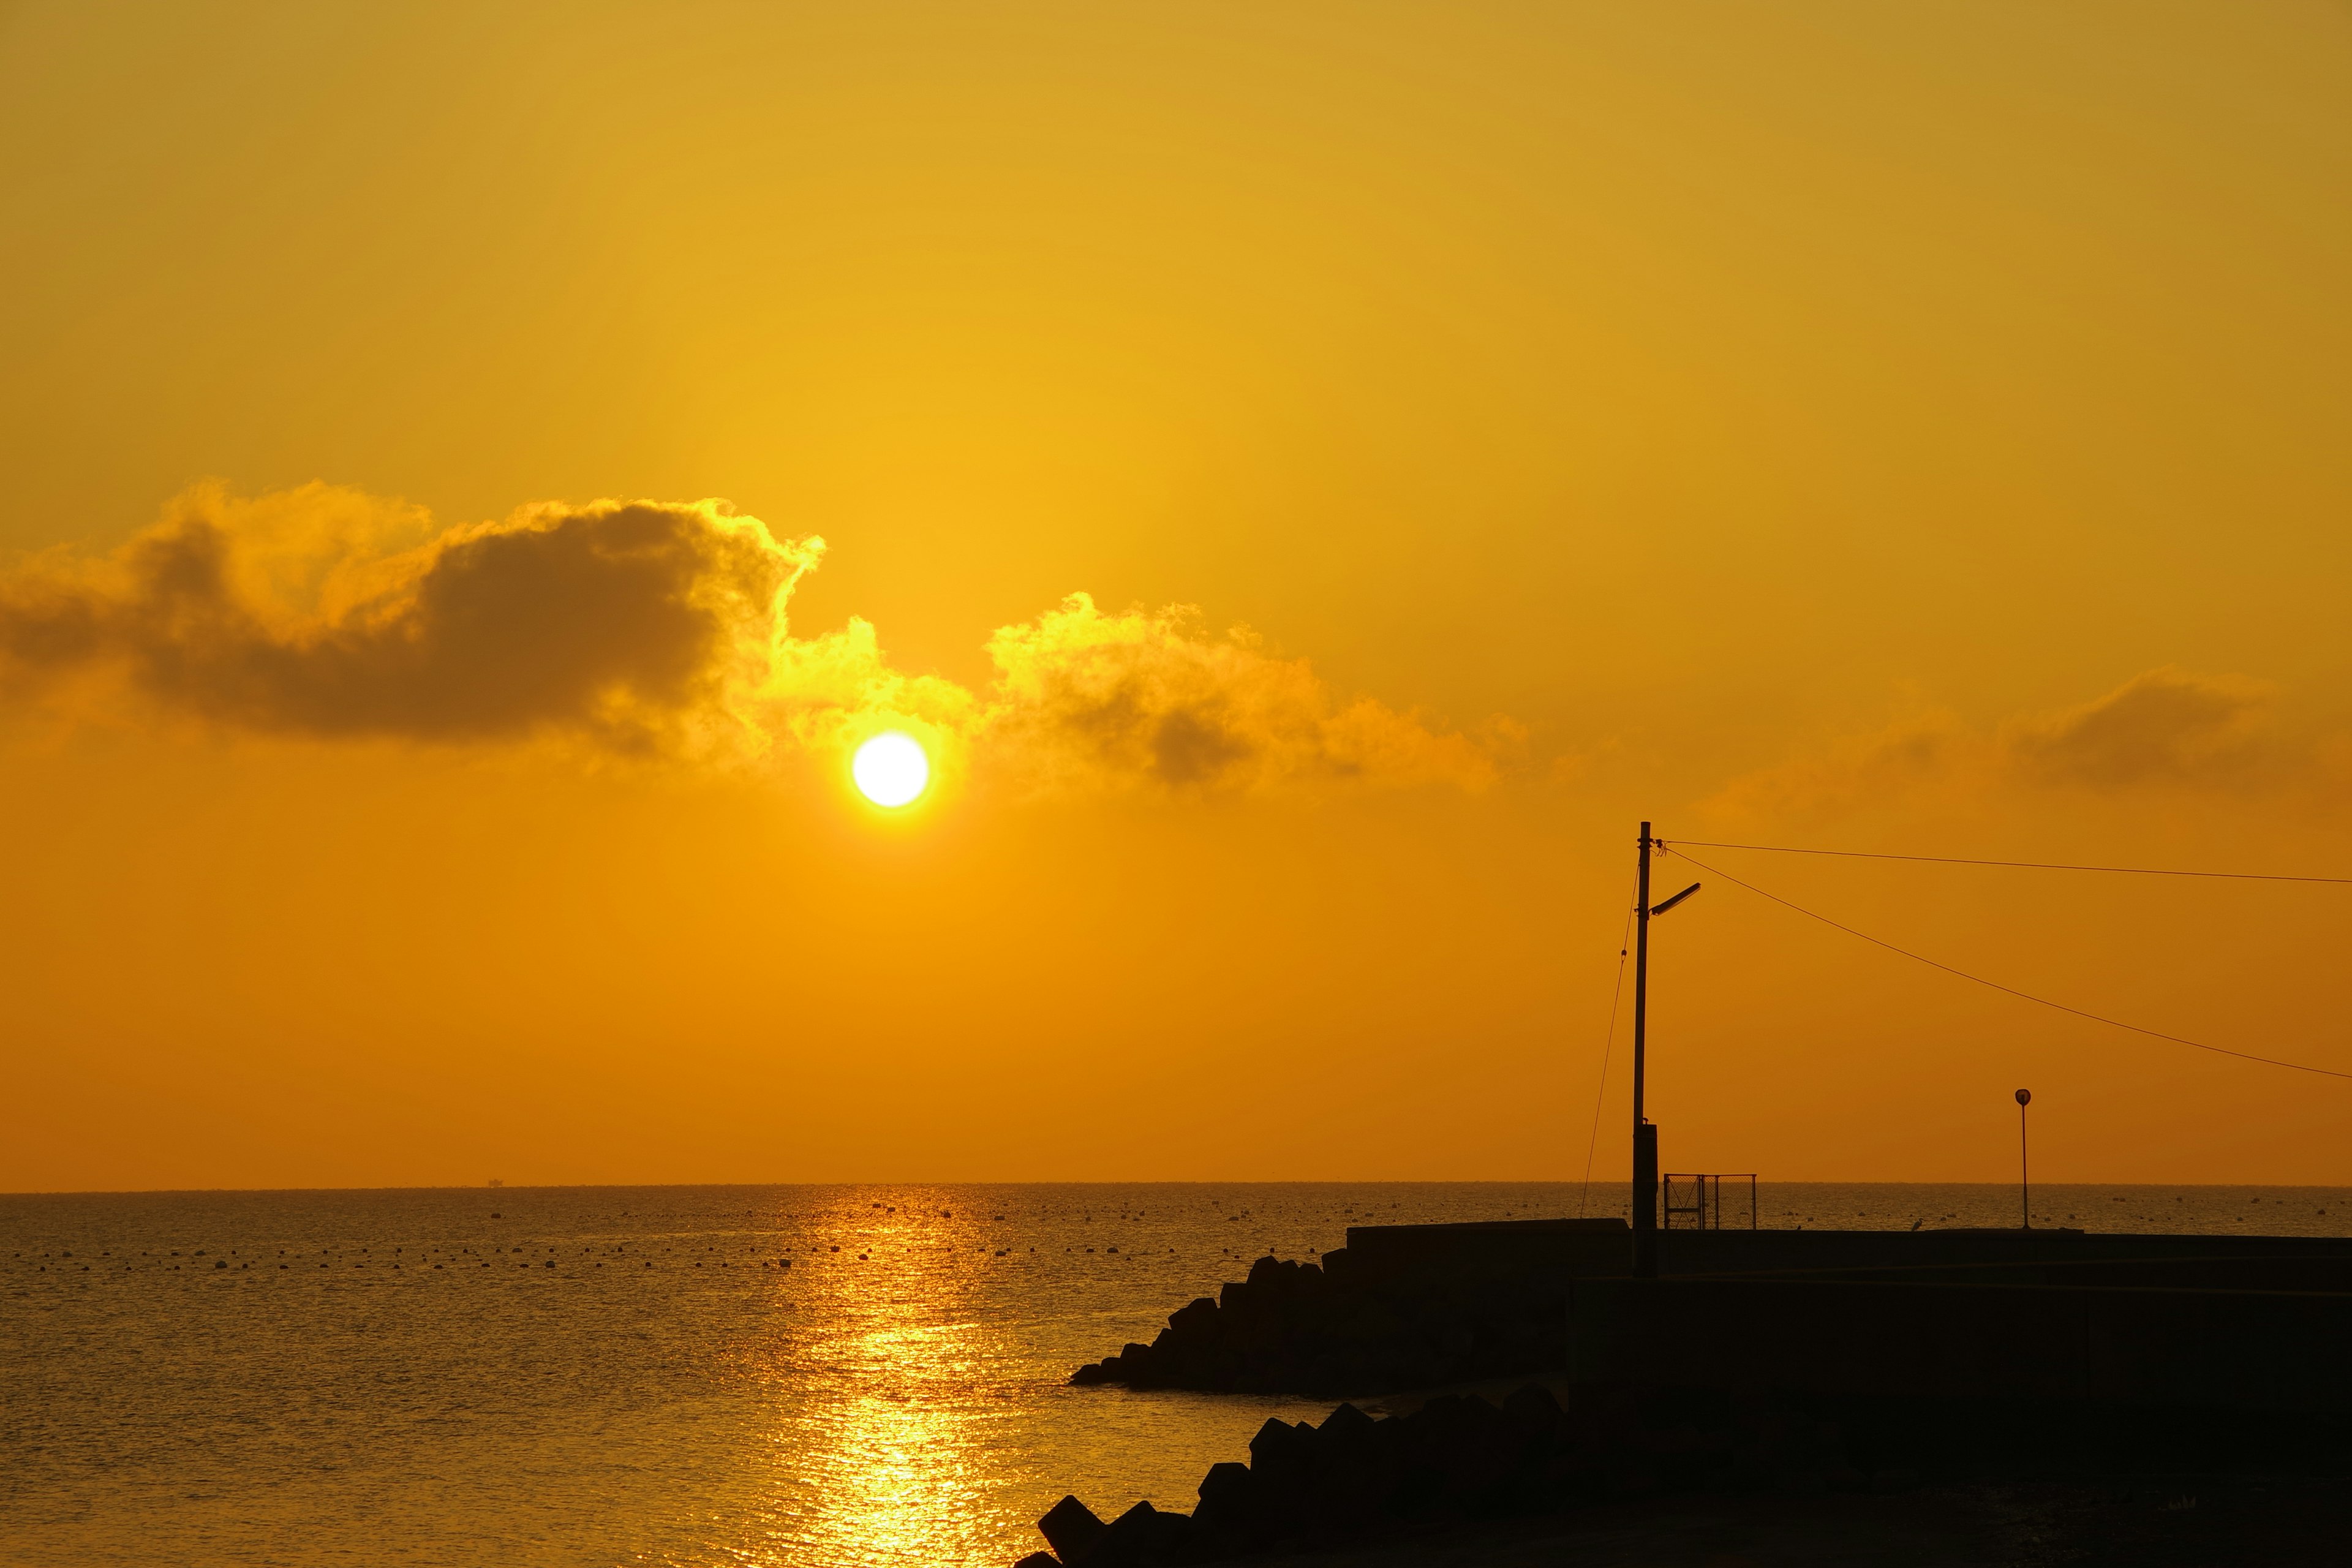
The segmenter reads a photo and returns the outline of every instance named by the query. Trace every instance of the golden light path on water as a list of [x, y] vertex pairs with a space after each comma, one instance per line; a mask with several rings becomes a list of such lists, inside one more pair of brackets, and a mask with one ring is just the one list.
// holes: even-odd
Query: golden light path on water
[[775, 1561], [895, 1563], [982, 1561], [1004, 1530], [997, 1498], [1005, 1485], [990, 1463], [1007, 1407], [977, 1395], [1003, 1377], [1018, 1356], [971, 1299], [971, 1270], [957, 1267], [964, 1251], [978, 1249], [970, 1231], [950, 1222], [945, 1237], [897, 1226], [870, 1246], [908, 1258], [904, 1268], [862, 1274], [845, 1273], [827, 1322], [783, 1376], [823, 1389], [829, 1409], [773, 1435], [766, 1446], [772, 1483], [781, 1491], [821, 1492], [824, 1505], [773, 1523], [793, 1548]]
[[1186, 1509], [1208, 1464], [1240, 1452], [1267, 1414], [1317, 1417], [1328, 1403], [1070, 1388], [1069, 1369], [1154, 1329], [1168, 1310], [1247, 1267], [1228, 1229], [1242, 1205], [1202, 1194], [1188, 1204], [1118, 1197], [1115, 1190], [893, 1188], [821, 1228], [854, 1241], [817, 1243], [793, 1259], [791, 1305], [729, 1351], [757, 1408], [733, 1453], [720, 1453], [697, 1509], [697, 1549], [646, 1553], [638, 1561], [668, 1564], [896, 1565], [1007, 1563], [1040, 1545], [1034, 1523], [1045, 1506], [1072, 1489], [1119, 1508], [1143, 1493]]

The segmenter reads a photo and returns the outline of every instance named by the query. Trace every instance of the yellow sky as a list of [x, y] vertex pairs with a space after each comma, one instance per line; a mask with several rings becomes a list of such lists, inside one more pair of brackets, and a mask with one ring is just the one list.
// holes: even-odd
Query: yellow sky
[[[1915, 852], [2352, 875], [2352, 15], [2340, 6], [590, 5], [0, 7], [0, 1188], [903, 1178], [1578, 1177], [1584, 1168], [1635, 834]], [[2242, 1064], [2078, 1021], [1948, 979], [1719, 883], [1661, 927], [1653, 1103], [1668, 1165], [1797, 1179], [2006, 1179], [2017, 1084], [2031, 1084], [2049, 1180], [2352, 1181], [2352, 1082]], [[2351, 889], [2067, 877], [1693, 851], [1738, 877], [1970, 972], [2168, 1033], [2352, 1072]], [[941, 763], [934, 792], [898, 817], [849, 794], [844, 748], [879, 727], [912, 728]], [[1621, 1028], [1597, 1152], [1612, 1180], [1627, 1157]]]

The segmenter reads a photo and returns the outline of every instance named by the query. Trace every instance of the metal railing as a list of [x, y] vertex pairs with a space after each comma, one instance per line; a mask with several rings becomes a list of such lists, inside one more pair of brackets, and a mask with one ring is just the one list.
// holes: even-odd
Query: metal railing
[[1733, 1184], [1734, 1198], [1732, 1215], [1735, 1226], [1738, 1217], [1738, 1184], [1746, 1183], [1747, 1229], [1758, 1229], [1755, 1173], [1667, 1173], [1661, 1180], [1662, 1229], [1724, 1229], [1724, 1184]]

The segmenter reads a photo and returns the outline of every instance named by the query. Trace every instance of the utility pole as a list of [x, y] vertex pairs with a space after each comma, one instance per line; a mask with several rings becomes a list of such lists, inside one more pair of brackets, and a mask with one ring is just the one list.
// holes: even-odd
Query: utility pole
[[2031, 1229], [2030, 1197], [2026, 1109], [2032, 1098], [2030, 1089], [2021, 1089], [2015, 1091], [2015, 1099], [2020, 1110], [2021, 1121], [2021, 1194], [2022, 1228]]
[[1657, 1276], [1657, 1241], [1656, 1233], [1658, 1171], [1656, 1129], [1645, 1117], [1646, 985], [1651, 912], [1651, 823], [1642, 822], [1638, 855], [1637, 901], [1637, 931], [1633, 1019], [1633, 1121], [1632, 1218], [1633, 1244], [1633, 1272], [1639, 1279]]

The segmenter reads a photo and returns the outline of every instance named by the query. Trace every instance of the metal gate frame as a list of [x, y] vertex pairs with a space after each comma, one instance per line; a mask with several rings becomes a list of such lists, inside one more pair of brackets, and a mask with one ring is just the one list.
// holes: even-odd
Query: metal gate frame
[[1661, 1227], [1666, 1229], [1723, 1229], [1723, 1184], [1746, 1182], [1750, 1230], [1759, 1229], [1756, 1193], [1756, 1173], [1668, 1173], [1661, 1176]]

